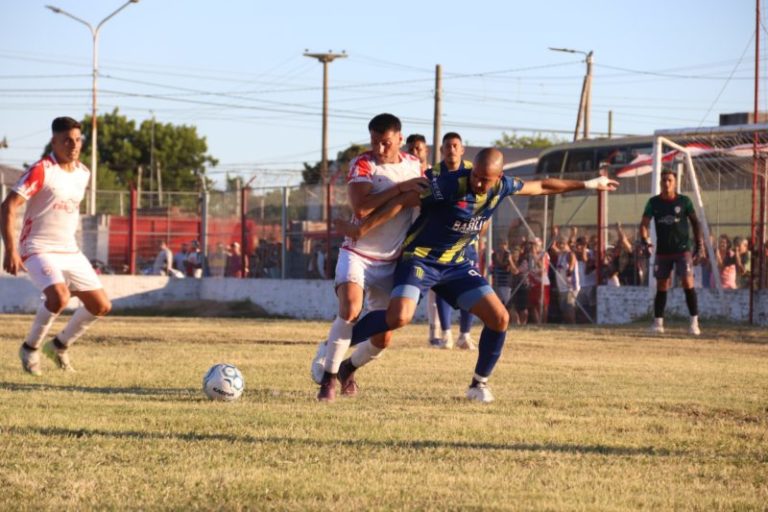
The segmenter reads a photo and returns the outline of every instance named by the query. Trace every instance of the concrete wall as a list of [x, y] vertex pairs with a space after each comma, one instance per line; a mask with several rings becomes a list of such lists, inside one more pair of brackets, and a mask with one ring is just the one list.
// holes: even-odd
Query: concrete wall
[[[156, 276], [100, 276], [105, 290], [112, 300], [115, 313], [134, 308], [149, 308], [171, 302], [205, 300], [226, 302], [248, 300], [262, 308], [269, 314], [294, 318], [330, 320], [338, 311], [332, 281], [310, 280], [237, 279], [230, 278], [178, 279]], [[603, 287], [598, 288], [598, 324], [623, 324], [652, 314], [653, 295], [646, 287]], [[748, 320], [749, 299], [747, 290], [724, 290], [722, 300], [716, 290], [698, 289], [697, 294], [702, 318], [726, 318], [740, 323]], [[34, 313], [40, 302], [40, 294], [27, 277], [0, 276], [0, 313]], [[667, 303], [667, 314], [684, 317], [688, 315], [683, 291], [677, 287], [670, 292]], [[754, 306], [756, 323], [768, 326], [768, 289], [757, 294]], [[417, 320], [425, 319], [423, 300], [417, 311]], [[70, 301], [70, 308], [77, 307], [77, 299]]]
[[[176, 301], [212, 300], [221, 302], [248, 300], [264, 309], [268, 314], [294, 318], [328, 320], [332, 319], [337, 311], [337, 303], [332, 280], [290, 280], [217, 278], [195, 279], [177, 279], [159, 276], [122, 276], [102, 275], [101, 280], [107, 294], [112, 299], [114, 312], [119, 314], [120, 310], [136, 308], [146, 308]], [[33, 313], [38, 307], [41, 295], [27, 277], [0, 276], [0, 313]], [[418, 320], [425, 318], [422, 304], [416, 314]], [[69, 303], [70, 308], [76, 308], [79, 302], [75, 298]]]
[[[598, 324], [618, 324], [627, 323], [644, 316], [651, 317], [653, 313], [653, 301], [655, 292], [646, 287], [616, 287], [600, 286], [597, 294]], [[713, 289], [697, 289], [698, 306], [701, 318], [721, 318], [737, 322], [747, 322], [749, 311], [749, 290], [722, 290], [722, 295]], [[683, 290], [678, 287], [669, 292], [667, 301], [666, 314], [683, 317], [688, 317], [688, 311]], [[754, 319], [757, 324], [768, 326], [768, 289], [757, 292], [754, 304]]]

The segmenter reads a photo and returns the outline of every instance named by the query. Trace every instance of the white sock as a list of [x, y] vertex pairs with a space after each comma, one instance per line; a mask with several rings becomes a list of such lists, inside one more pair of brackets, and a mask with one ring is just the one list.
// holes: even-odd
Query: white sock
[[339, 367], [351, 343], [353, 323], [344, 320], [337, 316], [332, 324], [326, 344], [325, 371], [334, 374], [338, 373]]
[[488, 377], [486, 376], [481, 376], [475, 373], [473, 376], [475, 380], [479, 383], [483, 384], [487, 384], [488, 380]]
[[89, 327], [99, 319], [99, 317], [92, 314], [84, 307], [78, 308], [60, 333], [56, 336], [63, 345], [68, 346], [73, 343], [84, 334]]
[[376, 347], [372, 344], [370, 340], [367, 340], [359, 344], [353, 353], [350, 359], [355, 368], [359, 368], [373, 360], [378, 358], [384, 349]]
[[438, 330], [437, 329], [437, 309], [435, 292], [430, 289], [427, 295], [427, 303], [426, 305], [428, 322], [430, 327], [430, 339], [433, 339], [437, 337]]
[[690, 317], [690, 324], [693, 325], [698, 325], [698, 315], [694, 315]]
[[663, 318], [654, 318], [654, 325], [659, 326], [663, 326]]
[[32, 326], [28, 335], [24, 342], [28, 346], [35, 348], [39, 347], [58, 315], [58, 314], [49, 311], [43, 302], [39, 306], [35, 315]]

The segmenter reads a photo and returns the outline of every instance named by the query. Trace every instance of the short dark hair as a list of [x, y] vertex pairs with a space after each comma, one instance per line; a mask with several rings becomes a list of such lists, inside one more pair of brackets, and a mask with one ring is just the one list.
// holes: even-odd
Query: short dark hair
[[394, 115], [387, 113], [382, 113], [371, 119], [368, 126], [368, 130], [379, 134], [383, 134], [390, 131], [400, 132], [402, 128], [401, 121]]
[[411, 144], [415, 144], [417, 142], [422, 142], [426, 144], [426, 139], [424, 135], [416, 133], [409, 135], [406, 140], [406, 144], [411, 145]]
[[442, 141], [444, 144], [447, 140], [452, 139], [458, 139], [463, 142], [461, 135], [456, 132], [448, 132], [443, 136]]
[[677, 177], [677, 175], [676, 171], [669, 167], [663, 167], [660, 174], [662, 175], [669, 174], [673, 175], [673, 176]]
[[51, 127], [53, 133], [58, 133], [65, 132], [69, 131], [73, 129], [83, 129], [80, 123], [74, 119], [70, 117], [58, 117], [53, 120]]

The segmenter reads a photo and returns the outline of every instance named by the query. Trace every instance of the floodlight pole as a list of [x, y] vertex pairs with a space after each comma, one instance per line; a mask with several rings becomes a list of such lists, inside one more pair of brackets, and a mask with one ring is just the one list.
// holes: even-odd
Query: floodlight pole
[[140, 0], [129, 0], [99, 22], [95, 29], [92, 24], [58, 7], [47, 5], [45, 7], [55, 13], [64, 15], [86, 26], [91, 33], [93, 42], [92, 49], [92, 117], [91, 166], [90, 185], [88, 211], [88, 215], [95, 215], [96, 211], [96, 186], [97, 164], [97, 90], [98, 64], [98, 38], [101, 27], [109, 20], [129, 5], [133, 3], [138, 3]]

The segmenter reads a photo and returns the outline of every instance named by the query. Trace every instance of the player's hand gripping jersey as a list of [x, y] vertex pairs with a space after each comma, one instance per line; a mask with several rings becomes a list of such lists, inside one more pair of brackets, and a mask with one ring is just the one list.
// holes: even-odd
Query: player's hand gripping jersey
[[429, 188], [422, 196], [420, 214], [409, 230], [404, 243], [403, 258], [415, 257], [443, 264], [460, 263], [466, 260], [465, 249], [469, 243], [475, 240], [485, 224], [490, 218], [502, 199], [521, 190], [523, 183], [520, 179], [503, 176], [495, 187], [485, 194], [475, 194], [470, 186], [471, 165], [464, 165], [459, 170], [448, 172], [444, 169], [429, 169], [426, 174], [430, 184]]
[[90, 171], [79, 161], [72, 172], [61, 169], [52, 154], [38, 161], [26, 171], [12, 189], [27, 201], [22, 230], [20, 234], [19, 253], [23, 260], [34, 254], [49, 253], [75, 253], [79, 252], [75, 237], [79, 221], [79, 208], [89, 181]]
[[[376, 164], [372, 152], [368, 151], [355, 158], [350, 164], [350, 168], [347, 178], [347, 183], [372, 183], [371, 194], [376, 194], [395, 186], [399, 183], [422, 176], [422, 172], [418, 158], [404, 152], [400, 153], [401, 162], [397, 163]], [[400, 212], [392, 219], [381, 225], [376, 227], [356, 241], [346, 238], [342, 247], [353, 252], [373, 260], [393, 261], [397, 259], [407, 230], [413, 219], [413, 209], [407, 208]], [[354, 216], [352, 222], [358, 224], [362, 221]]]

